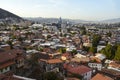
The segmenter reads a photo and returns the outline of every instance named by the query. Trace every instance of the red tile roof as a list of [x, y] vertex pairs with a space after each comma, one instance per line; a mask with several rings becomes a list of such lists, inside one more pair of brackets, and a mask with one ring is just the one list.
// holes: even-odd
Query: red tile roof
[[58, 59], [51, 59], [47, 61], [47, 63], [52, 64], [58, 63], [62, 63], [62, 60]]
[[66, 68], [68, 72], [77, 74], [81, 74], [80, 75], [88, 72], [91, 71], [91, 68], [88, 67], [83, 65], [76, 65], [78, 66], [74, 65], [68, 65], [64, 64], [64, 68]]
[[7, 62], [5, 61], [11, 60], [15, 58], [15, 57], [16, 56], [11, 53], [0, 53], [0, 63]]
[[96, 74], [91, 80], [115, 80], [111, 78], [102, 74], [98, 74], [100, 73]]
[[83, 74], [87, 72], [91, 71], [91, 69], [85, 66], [80, 66], [73, 68], [69, 70], [71, 73], [82, 74]]
[[17, 49], [19, 50], [13, 49], [11, 50], [9, 50], [4, 52], [0, 52], [0, 63], [6, 62], [6, 61], [14, 59], [17, 55], [17, 53], [22, 53], [22, 50]]
[[58, 59], [50, 59], [48, 60], [44, 59], [40, 59], [40, 61], [43, 61], [50, 64], [62, 63], [62, 60]]

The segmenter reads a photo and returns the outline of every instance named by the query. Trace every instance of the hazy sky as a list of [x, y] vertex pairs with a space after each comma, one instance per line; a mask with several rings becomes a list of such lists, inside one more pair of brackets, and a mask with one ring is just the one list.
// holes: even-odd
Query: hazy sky
[[0, 0], [0, 7], [4, 9], [14, 13], [22, 17], [57, 17], [57, 18], [61, 16], [63, 18], [77, 19], [90, 20], [101, 20], [115, 18], [120, 18], [120, 0]]

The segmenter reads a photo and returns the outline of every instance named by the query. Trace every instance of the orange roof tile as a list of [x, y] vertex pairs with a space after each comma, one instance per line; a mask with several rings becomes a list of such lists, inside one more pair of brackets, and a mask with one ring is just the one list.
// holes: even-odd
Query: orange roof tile
[[62, 60], [58, 59], [51, 59], [47, 61], [47, 63], [52, 64], [58, 63], [62, 63]]
[[50, 64], [61, 63], [62, 63], [62, 60], [58, 59], [51, 59], [47, 60], [45, 59], [41, 59], [38, 61], [43, 61]]
[[82, 65], [83, 66], [74, 67], [67, 71], [70, 71], [71, 73], [82, 74], [86, 73], [90, 71], [91, 71], [91, 69], [87, 67]]
[[15, 58], [15, 56], [13, 54], [9, 53], [0, 53], [0, 63], [2, 63]]
[[66, 68], [68, 72], [78, 74], [80, 75], [88, 72], [91, 71], [91, 68], [88, 67], [83, 65], [79, 65], [75, 66], [76, 65], [71, 65], [67, 64], [69, 65], [65, 64], [64, 63], [64, 68]]
[[111, 78], [102, 74], [98, 74], [100, 73], [96, 74], [91, 80], [115, 80]]
[[13, 50], [9, 50], [4, 52], [0, 52], [0, 63], [2, 63], [10, 60], [15, 58], [17, 55], [17, 53], [22, 53], [22, 50], [18, 50], [14, 49]]

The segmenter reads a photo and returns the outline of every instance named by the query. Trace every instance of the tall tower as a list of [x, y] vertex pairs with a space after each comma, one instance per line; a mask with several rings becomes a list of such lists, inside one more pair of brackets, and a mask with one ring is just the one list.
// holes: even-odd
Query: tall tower
[[60, 17], [58, 21], [58, 28], [61, 28], [62, 24], [62, 18]]
[[62, 18], [60, 16], [59, 21], [62, 25]]

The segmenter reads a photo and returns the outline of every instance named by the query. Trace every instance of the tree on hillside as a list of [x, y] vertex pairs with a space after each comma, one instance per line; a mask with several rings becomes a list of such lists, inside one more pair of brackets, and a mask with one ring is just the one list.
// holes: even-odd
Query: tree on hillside
[[98, 44], [101, 39], [101, 36], [99, 35], [94, 34], [93, 37], [92, 43], [93, 47], [97, 47]]
[[87, 31], [86, 33], [86, 28], [83, 26], [80, 28], [81, 32], [82, 35], [86, 35]]
[[66, 48], [60, 48], [59, 51], [61, 53], [66, 53]]
[[95, 47], [90, 47], [89, 50], [89, 52], [96, 53], [97, 52], [97, 48]]
[[105, 54], [108, 59], [113, 59], [114, 57], [115, 51], [112, 45], [108, 44], [107, 45], [104, 49], [103, 48], [100, 52], [104, 54]]
[[119, 60], [120, 62], [120, 46], [118, 46], [117, 51], [116, 51], [114, 59], [117, 60]]
[[77, 50], [72, 50], [71, 53], [73, 57], [76, 53], [77, 55]]
[[81, 33], [81, 35], [86, 35], [87, 31], [86, 33], [86, 30], [82, 30]]
[[24, 38], [20, 36], [19, 38], [18, 36], [18, 41], [23, 42]]
[[90, 48], [90, 47], [83, 46], [83, 50], [88, 52]]
[[51, 35], [47, 35], [47, 39], [51, 38]]
[[111, 31], [110, 33], [109, 31], [107, 34], [108, 37], [111, 37], [112, 35]]
[[10, 40], [6, 42], [10, 47], [12, 49], [13, 49], [13, 45], [11, 40]]

